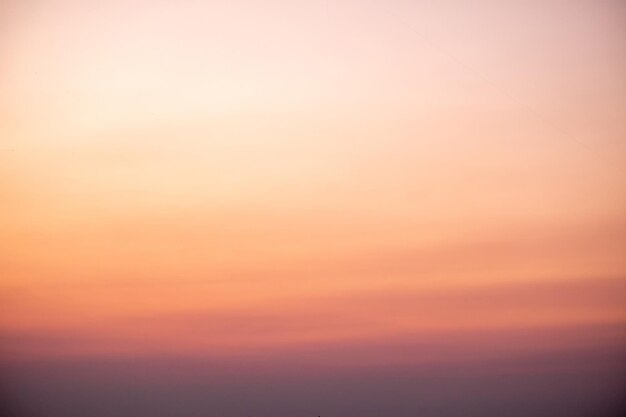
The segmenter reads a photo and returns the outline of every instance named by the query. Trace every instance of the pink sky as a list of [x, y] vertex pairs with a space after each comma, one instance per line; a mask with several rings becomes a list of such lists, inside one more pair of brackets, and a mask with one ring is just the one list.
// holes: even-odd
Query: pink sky
[[[602, 362], [594, 352], [624, 350], [626, 229], [625, 52], [626, 10], [617, 1], [443, 2], [374, 1], [308, 2], [256, 1], [8, 1], [0, 3], [0, 218], [1, 360], [17, 370], [62, 366], [71, 359], [92, 361], [97, 376], [101, 361], [156, 360], [159, 365], [135, 370], [155, 382], [167, 377], [168, 362], [160, 357], [207, 361], [204, 369], [242, 375], [336, 372], [375, 368], [388, 375], [399, 369], [463, 369], [477, 365], [497, 373], [500, 362], [523, 356], [575, 352], [609, 374], [624, 362]], [[547, 361], [515, 366], [532, 374], [550, 368]], [[580, 371], [579, 361], [554, 361], [564, 373]], [[29, 380], [52, 378], [43, 371]]]

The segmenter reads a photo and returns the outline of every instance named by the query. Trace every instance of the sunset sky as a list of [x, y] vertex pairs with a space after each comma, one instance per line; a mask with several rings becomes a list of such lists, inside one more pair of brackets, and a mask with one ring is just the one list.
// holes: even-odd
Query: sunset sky
[[614, 416], [626, 381], [626, 9], [620, 1], [462, 1], [352, 0], [330, 1], [0, 0], [0, 374], [0, 399], [14, 417], [272, 416], [374, 417], [457, 416]]

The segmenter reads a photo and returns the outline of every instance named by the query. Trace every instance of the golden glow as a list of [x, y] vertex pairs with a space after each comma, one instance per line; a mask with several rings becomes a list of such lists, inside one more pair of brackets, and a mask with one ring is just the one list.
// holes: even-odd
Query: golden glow
[[[0, 34], [0, 258], [3, 349], [8, 359], [170, 353], [211, 358], [244, 357], [262, 352], [296, 359], [312, 346], [326, 349], [322, 360], [327, 366], [412, 363], [457, 359], [500, 352], [586, 345], [592, 332], [584, 326], [623, 325], [626, 315], [623, 301], [626, 245], [623, 119], [625, 61], [618, 35], [624, 28], [608, 9], [590, 5], [568, 11], [567, 18], [537, 22], [527, 2], [479, 15], [462, 6], [454, 12], [456, 30], [443, 30], [451, 11], [446, 6], [419, 6], [406, 2], [341, 2], [330, 11], [320, 2], [268, 5], [264, 2], [110, 2], [12, 1], [2, 5], [10, 19]], [[427, 345], [395, 355], [394, 348], [417, 340], [458, 344], [466, 351], [449, 354]], [[585, 328], [564, 339], [545, 329], [568, 329]], [[528, 341], [522, 335], [534, 331], [541, 335]], [[524, 30], [530, 19], [536, 26], [532, 33]], [[491, 332], [504, 332], [501, 338], [484, 337]]]

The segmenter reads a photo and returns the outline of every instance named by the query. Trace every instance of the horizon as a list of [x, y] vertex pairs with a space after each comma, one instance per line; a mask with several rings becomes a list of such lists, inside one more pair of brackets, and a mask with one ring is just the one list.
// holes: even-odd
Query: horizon
[[252, 0], [184, 1], [8, 0], [0, 2], [0, 405], [12, 417], [273, 416], [376, 417], [534, 416], [611, 417], [622, 412], [626, 370], [626, 113], [626, 8], [617, 1], [479, 2], [325, 1], [289, 2]]

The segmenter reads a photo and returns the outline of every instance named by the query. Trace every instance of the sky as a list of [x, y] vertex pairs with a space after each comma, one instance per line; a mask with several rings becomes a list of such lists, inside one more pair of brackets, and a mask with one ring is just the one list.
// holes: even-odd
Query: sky
[[416, 416], [619, 416], [626, 373], [626, 91], [626, 8], [618, 1], [460, 1], [352, 0], [330, 1], [0, 0], [0, 374], [0, 403], [14, 417], [143, 416], [401, 417]]

